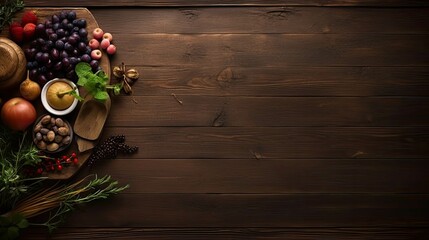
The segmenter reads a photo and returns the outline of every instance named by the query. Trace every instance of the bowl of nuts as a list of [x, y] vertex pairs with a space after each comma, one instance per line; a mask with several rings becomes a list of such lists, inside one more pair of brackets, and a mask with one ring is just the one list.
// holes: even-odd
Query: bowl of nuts
[[73, 137], [73, 131], [71, 126], [69, 122], [59, 117], [55, 117], [48, 114], [40, 116], [37, 120], [33, 128], [33, 139], [35, 144], [37, 148], [48, 153], [57, 153], [62, 151], [66, 149], [71, 145]]

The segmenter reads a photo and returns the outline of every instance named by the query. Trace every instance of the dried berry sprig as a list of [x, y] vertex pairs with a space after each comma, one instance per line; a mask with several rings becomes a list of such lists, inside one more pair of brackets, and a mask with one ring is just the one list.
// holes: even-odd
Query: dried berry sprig
[[32, 167], [25, 170], [26, 175], [40, 175], [44, 173], [44, 172], [48, 173], [49, 172], [60, 172], [66, 167], [68, 167], [72, 165], [77, 165], [79, 162], [77, 155], [74, 151], [72, 154], [68, 155], [64, 155], [60, 157], [53, 157], [41, 155], [39, 157], [43, 160], [39, 162], [39, 163]]
[[107, 159], [115, 159], [118, 153], [132, 154], [138, 151], [138, 146], [130, 146], [125, 143], [125, 135], [115, 135], [111, 136], [95, 147], [93, 151], [88, 160], [88, 167], [92, 167], [96, 162]]

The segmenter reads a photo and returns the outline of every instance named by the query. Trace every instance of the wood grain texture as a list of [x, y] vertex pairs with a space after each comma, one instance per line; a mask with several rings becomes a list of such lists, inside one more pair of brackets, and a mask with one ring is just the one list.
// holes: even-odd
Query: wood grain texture
[[365, 35], [359, 34], [291, 34], [165, 34], [139, 34], [129, 35], [121, 33], [115, 35], [115, 44], [119, 45], [118, 52], [111, 61], [113, 65], [120, 65], [125, 58], [128, 65], [163, 66], [179, 66], [183, 68], [215, 66], [263, 67], [308, 66], [429, 66], [429, 50], [427, 46], [429, 35], [389, 35], [369, 34]]
[[429, 111], [429, 98], [425, 97], [421, 98], [389, 97], [374, 98], [358, 97], [220, 97], [197, 95], [175, 95], [183, 104], [178, 103], [172, 95], [163, 97], [159, 96], [147, 97], [143, 96], [133, 97], [139, 103], [135, 105], [130, 97], [115, 99], [115, 104], [108, 121], [109, 126], [132, 126], [136, 127], [157, 126], [196, 126], [211, 127], [234, 126], [247, 127], [252, 126], [256, 127], [295, 126], [426, 126], [429, 122], [429, 114], [421, 114]]
[[170, 96], [172, 92], [177, 95], [228, 96], [296, 96], [308, 97], [321, 96], [429, 96], [429, 80], [429, 69], [425, 67], [295, 67], [291, 66], [277, 67], [241, 67], [207, 66], [195, 68], [191, 67], [161, 67], [129, 66], [137, 69], [141, 74], [140, 80], [133, 85], [134, 95], [139, 96]]
[[[110, 61], [117, 66], [123, 61], [142, 75], [133, 87], [136, 105], [128, 95], [112, 98], [112, 109], [103, 138], [113, 134], [126, 134], [128, 144], [140, 146], [136, 155], [119, 155], [118, 159], [98, 163], [91, 171], [84, 169], [77, 175], [84, 176], [89, 173], [110, 174], [122, 184], [130, 183], [131, 188], [111, 199], [87, 205], [76, 210], [51, 239], [374, 239], [429, 239], [428, 175], [429, 161], [429, 105], [428, 2], [419, 0], [410, 1], [390, 0], [304, 0], [192, 1], [178, 0], [154, 1], [81, 1], [57, 2], [45, 0], [28, 0], [27, 6], [89, 6], [103, 30], [113, 33], [118, 52]], [[45, 229], [31, 228], [22, 239], [46, 239]]]
[[[283, 7], [249, 7], [231, 8], [223, 7], [211, 8], [195, 7], [169, 8], [152, 8], [114, 9], [96, 8], [91, 11], [105, 30], [114, 33], [127, 33], [131, 34], [152, 33], [179, 33], [183, 34], [208, 33], [258, 33], [323, 34], [367, 33], [388, 34], [419, 34], [428, 33], [428, 8], [337, 8], [301, 7]], [[218, 16], [226, 16], [221, 18]]]
[[[364, 228], [85, 228], [84, 230], [80, 228], [63, 228], [50, 236], [49, 239], [99, 239], [106, 238], [114, 240], [147, 239], [158, 239], [162, 240], [173, 239], [211, 240], [216, 239], [264, 239], [295, 240], [313, 240], [316, 238], [321, 240], [342, 239], [346, 239], [359, 240], [363, 239], [384, 240], [395, 240], [424, 239], [429, 237], [429, 231], [425, 228], [409, 228], [368, 227]], [[49, 238], [44, 229], [38, 229], [24, 235], [23, 238], [30, 238], [36, 240], [40, 240]]]
[[127, 191], [131, 193], [256, 193], [260, 194], [279, 193], [297, 194], [302, 193], [429, 193], [428, 181], [429, 161], [425, 159], [336, 159], [292, 159], [288, 160], [272, 159], [259, 159], [255, 157], [246, 159], [120, 159], [100, 162], [89, 172], [84, 170], [81, 175], [90, 173], [105, 174], [112, 174], [114, 178], [121, 182], [128, 182], [132, 187]]
[[285, 159], [302, 158], [385, 158], [389, 159], [410, 158], [427, 159], [429, 139], [429, 127], [423, 127], [224, 127], [220, 128], [210, 127], [142, 127], [137, 128], [129, 127], [110, 127], [105, 130], [105, 135], [116, 134], [123, 134], [127, 136], [127, 141], [131, 145], [137, 145], [141, 148], [139, 152], [125, 158], [156, 158], [169, 159], [210, 158], [215, 159], [228, 158], [258, 158], [262, 159], [267, 158]]
[[210, 0], [165, 0], [161, 1], [149, 0], [139, 1], [125, 0], [121, 1], [115, 0], [107, 0], [101, 1], [93, 0], [89, 1], [77, 0], [69, 2], [53, 2], [50, 0], [30, 0], [25, 3], [30, 6], [44, 7], [53, 5], [58, 6], [92, 6], [96, 7], [103, 6], [147, 6], [168, 7], [191, 6], [283, 6], [287, 5], [298, 6], [376, 6], [374, 7], [383, 6], [401, 7], [416, 6], [428, 6], [429, 4], [424, 0], [412, 0], [408, 1], [398, 0], [384, 0], [380, 1], [374, 0], [330, 0], [326, 1], [316, 0], [248, 0], [244, 1], [236, 0], [221, 0], [216, 1]]
[[131, 194], [123, 193], [114, 198], [92, 204], [70, 216], [65, 224], [69, 227], [152, 227], [213, 227], [217, 228], [240, 227], [357, 227], [378, 227], [382, 226], [399, 227], [426, 227], [429, 222], [429, 208], [427, 204], [429, 195], [425, 194], [271, 194]]

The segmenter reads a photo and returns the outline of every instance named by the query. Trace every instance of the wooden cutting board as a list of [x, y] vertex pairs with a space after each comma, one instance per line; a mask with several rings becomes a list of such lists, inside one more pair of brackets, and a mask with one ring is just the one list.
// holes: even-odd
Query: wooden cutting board
[[[87, 140], [79, 140], [75, 137], [71, 147], [66, 151], [61, 153], [61, 155], [66, 154], [70, 154], [75, 151], [79, 160], [79, 165], [66, 167], [61, 172], [57, 172], [46, 174], [50, 179], [67, 179], [73, 176], [80, 168], [84, 166], [89, 157], [92, 152], [92, 148], [97, 143], [98, 139], [93, 141]], [[85, 8], [25, 8], [24, 10], [17, 13], [14, 20], [19, 22], [23, 13], [24, 12], [30, 10], [35, 12], [38, 18], [38, 22], [41, 23], [50, 18], [53, 14], [57, 14], [64, 10], [68, 11], [73, 10], [76, 12], [77, 18], [81, 18], [86, 19], [87, 23], [88, 39], [92, 39], [92, 31], [99, 26], [96, 20], [89, 10]], [[109, 57], [104, 53], [100, 61], [100, 65], [109, 77], [111, 71]], [[73, 126], [78, 112], [83, 103], [80, 103], [73, 113], [65, 117], [71, 124]], [[38, 115], [39, 116], [48, 113], [43, 108], [40, 102], [35, 103]], [[0, 35], [4, 37], [9, 37], [8, 27], [5, 27]], [[88, 149], [83, 152], [79, 152], [78, 142], [85, 145], [80, 149]], [[93, 124], [92, 122], [87, 124]]]

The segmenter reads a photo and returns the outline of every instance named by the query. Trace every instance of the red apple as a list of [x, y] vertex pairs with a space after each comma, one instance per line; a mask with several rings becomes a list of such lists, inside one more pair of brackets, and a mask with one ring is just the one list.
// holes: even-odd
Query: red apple
[[102, 29], [100, 28], [95, 28], [93, 32], [93, 38], [100, 40], [102, 39], [104, 33]]
[[116, 53], [116, 46], [112, 44], [108, 46], [106, 50], [109, 55], [112, 55]]
[[99, 60], [102, 56], [102, 52], [100, 50], [96, 49], [92, 51], [91, 54], [91, 58], [95, 60]]
[[100, 47], [103, 49], [108, 49], [106, 48], [110, 45], [110, 41], [107, 39], [103, 39], [100, 44]]
[[90, 47], [90, 48], [94, 50], [94, 49], [98, 49], [100, 44], [98, 40], [96, 39], [91, 39], [88, 44]]
[[4, 124], [8, 127], [14, 130], [20, 131], [24, 131], [29, 126], [36, 120], [37, 114], [35, 109], [33, 105], [28, 101], [22, 98], [16, 97], [18, 98], [13, 98], [5, 102], [1, 110], [1, 118]]
[[103, 35], [103, 39], [108, 39], [111, 43], [113, 39], [113, 37], [111, 33], [110, 33], [104, 33]]

